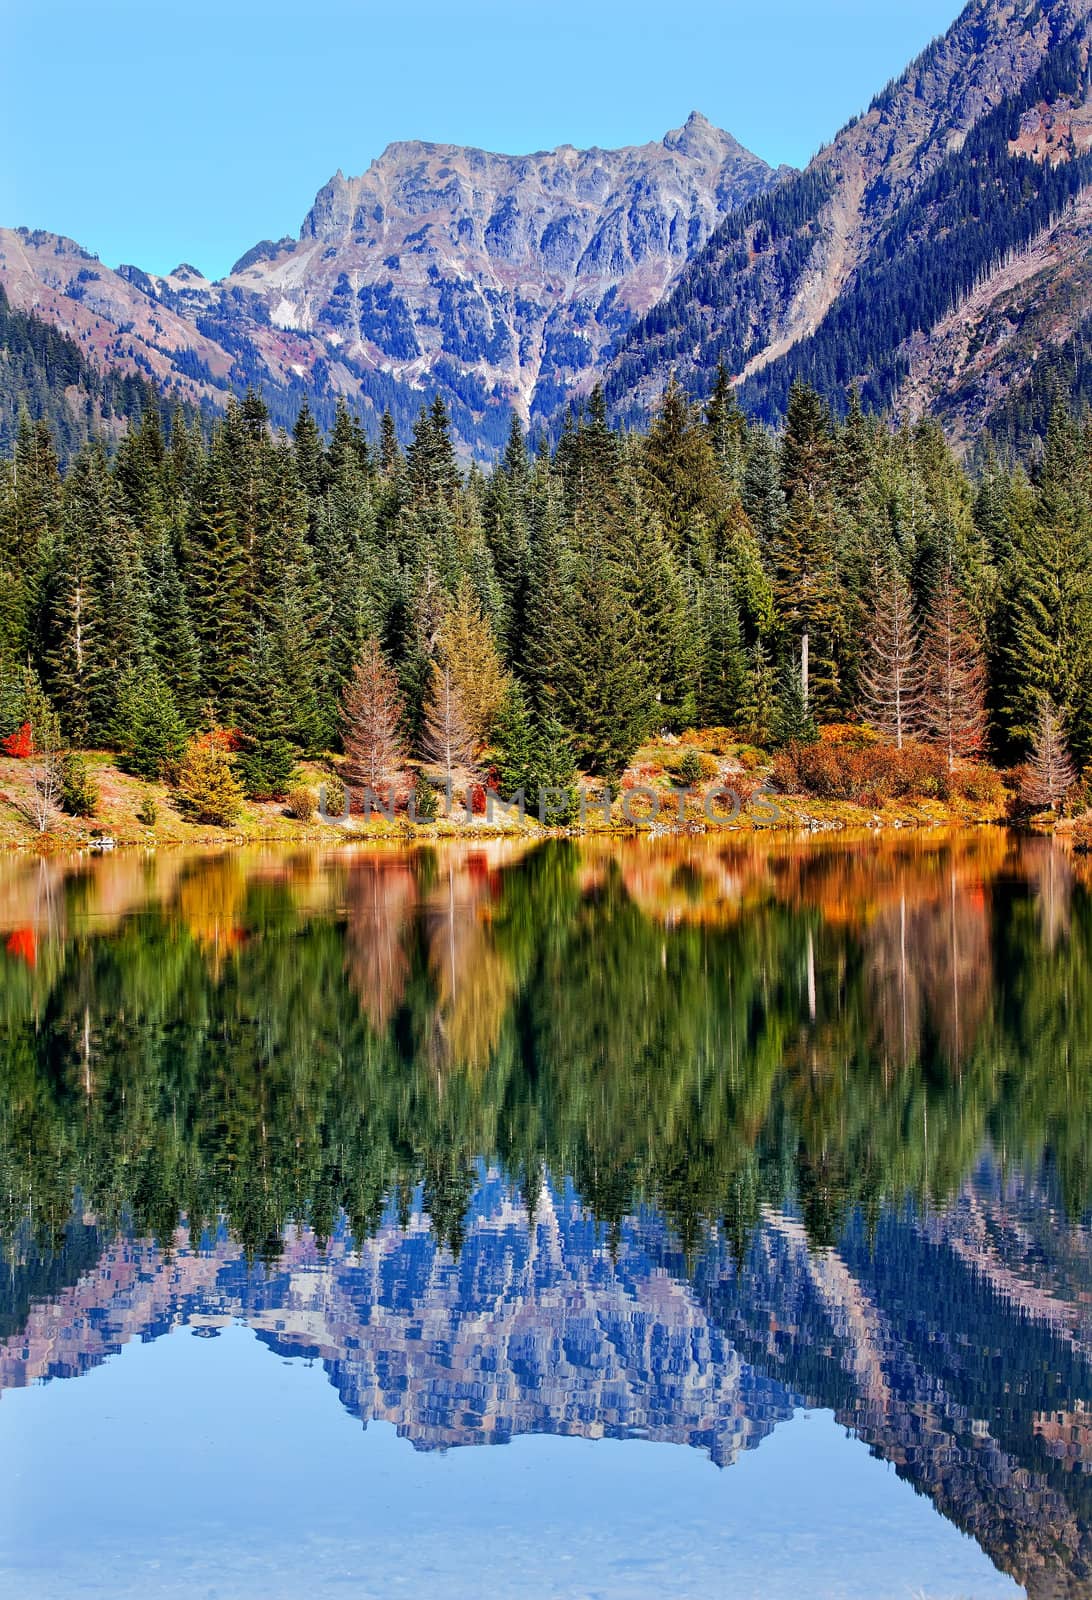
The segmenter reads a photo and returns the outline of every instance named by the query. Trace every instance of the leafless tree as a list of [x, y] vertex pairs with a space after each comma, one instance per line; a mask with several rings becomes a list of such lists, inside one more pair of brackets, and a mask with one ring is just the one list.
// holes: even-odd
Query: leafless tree
[[932, 597], [925, 638], [926, 701], [925, 718], [927, 731], [945, 752], [949, 771], [953, 771], [957, 761], [979, 755], [985, 746], [987, 734], [986, 694], [987, 674], [983, 653], [972, 626], [969, 614], [948, 563], [943, 570]]
[[386, 662], [377, 639], [371, 638], [367, 642], [342, 699], [343, 736], [349, 777], [354, 782], [367, 787], [376, 795], [396, 784], [405, 767], [406, 757], [400, 731], [403, 714], [403, 703], [395, 673]]
[[48, 832], [59, 816], [64, 783], [64, 751], [58, 718], [41, 695], [39, 702], [32, 707], [31, 722], [33, 746], [29, 776], [29, 789], [21, 805], [23, 812], [40, 833]]
[[909, 586], [899, 573], [886, 575], [876, 571], [877, 599], [872, 621], [871, 638], [862, 677], [862, 712], [876, 729], [902, 749], [905, 741], [922, 732], [926, 674], [920, 634]]
[[426, 760], [442, 771], [446, 781], [450, 782], [456, 769], [472, 769], [477, 742], [474, 724], [464, 705], [455, 674], [443, 661], [433, 664], [429, 693], [425, 709], [424, 753]]
[[1021, 797], [1028, 805], [1057, 812], [1077, 777], [1075, 767], [1069, 754], [1063, 729], [1057, 710], [1048, 696], [1041, 699], [1039, 718], [1031, 753], [1021, 785]]

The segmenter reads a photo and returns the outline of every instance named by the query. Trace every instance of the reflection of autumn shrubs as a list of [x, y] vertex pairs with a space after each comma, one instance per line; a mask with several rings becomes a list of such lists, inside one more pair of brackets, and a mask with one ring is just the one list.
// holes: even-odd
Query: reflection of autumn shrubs
[[867, 730], [838, 726], [824, 729], [818, 742], [811, 744], [790, 743], [774, 760], [773, 776], [776, 787], [782, 793], [875, 806], [899, 799], [962, 800], [999, 806], [1005, 796], [1001, 779], [990, 767], [975, 763], [961, 763], [950, 772], [943, 751], [914, 741], [900, 748], [879, 740]]

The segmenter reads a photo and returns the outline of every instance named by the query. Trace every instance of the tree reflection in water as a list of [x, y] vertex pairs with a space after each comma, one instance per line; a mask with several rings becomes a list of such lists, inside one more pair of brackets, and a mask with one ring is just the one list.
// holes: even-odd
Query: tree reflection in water
[[1086, 1594], [1092, 1553], [1092, 1268], [1088, 1234], [1092, 1037], [1092, 904], [1088, 868], [1052, 842], [988, 831], [857, 843], [711, 839], [354, 853], [117, 856], [88, 863], [19, 860], [0, 872], [0, 1172], [7, 1276], [0, 1375], [5, 1386], [86, 1369], [130, 1337], [184, 1318], [210, 1326], [241, 1313], [277, 1348], [320, 1355], [347, 1406], [365, 1419], [390, 1415], [420, 1446], [500, 1441], [524, 1430], [652, 1435], [689, 1442], [726, 1464], [801, 1402], [830, 1407], [1036, 1594]]

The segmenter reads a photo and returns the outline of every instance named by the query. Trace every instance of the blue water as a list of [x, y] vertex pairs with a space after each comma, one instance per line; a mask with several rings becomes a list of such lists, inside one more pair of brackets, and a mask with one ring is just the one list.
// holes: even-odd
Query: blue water
[[4, 1512], [0, 1568], [5, 1593], [31, 1600], [82, 1596], [129, 1600], [158, 1596], [208, 1600], [413, 1596], [595, 1597], [751, 1595], [794, 1600], [804, 1592], [864, 1600], [1010, 1596], [1021, 1592], [979, 1550], [824, 1412], [798, 1412], [727, 1470], [683, 1445], [529, 1436], [504, 1447], [421, 1453], [383, 1422], [365, 1428], [342, 1409], [319, 1363], [282, 1359], [237, 1324], [208, 1340], [182, 1328], [123, 1352], [76, 1383], [55, 1383], [5, 1394], [0, 1412]]

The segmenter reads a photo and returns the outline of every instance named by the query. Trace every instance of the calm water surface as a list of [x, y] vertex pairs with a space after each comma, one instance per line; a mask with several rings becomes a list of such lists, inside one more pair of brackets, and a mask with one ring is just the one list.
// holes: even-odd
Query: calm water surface
[[13, 1597], [115, 1597], [568, 1596], [1092, 1597], [1092, 867], [1053, 843], [985, 832], [857, 844], [705, 840], [345, 854], [120, 855], [93, 861], [0, 863], [0, 1586]]

